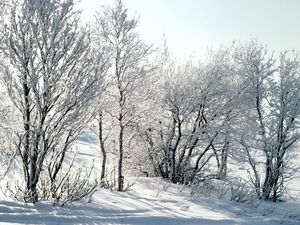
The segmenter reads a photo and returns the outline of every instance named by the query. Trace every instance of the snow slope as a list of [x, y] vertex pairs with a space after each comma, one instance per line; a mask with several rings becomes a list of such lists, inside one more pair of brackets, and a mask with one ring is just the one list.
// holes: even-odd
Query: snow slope
[[[292, 201], [275, 203], [265, 202], [259, 204], [255, 207], [250, 205], [223, 200], [203, 194], [191, 195], [191, 189], [183, 186], [168, 183], [158, 178], [130, 178], [128, 181], [135, 184], [126, 192], [115, 192], [105, 189], [99, 190], [92, 198], [91, 202], [83, 204], [81, 203], [73, 204], [62, 207], [54, 207], [49, 203], [26, 204], [5, 199], [0, 201], [0, 224], [95, 224], [158, 225], [239, 225], [275, 225], [279, 224], [294, 225], [300, 224], [300, 203], [299, 199]], [[97, 148], [97, 142], [93, 139], [88, 139], [83, 136], [79, 140], [78, 148], [80, 160], [78, 160], [78, 166], [82, 166], [86, 165], [94, 160], [100, 162], [100, 154]], [[293, 183], [299, 194], [300, 192], [300, 178]]]
[[[300, 218], [299, 203], [284, 203], [256, 208], [248, 205], [231, 202], [227, 202], [212, 198], [202, 198], [192, 199], [186, 196], [189, 191], [188, 189], [184, 190], [179, 186], [169, 184], [155, 178], [140, 178], [135, 181], [135, 184], [130, 191], [120, 193], [107, 190], [101, 190], [96, 193], [90, 203], [83, 204], [74, 204], [61, 207], [52, 207], [51, 204], [43, 203], [39, 203], [35, 205], [21, 203], [10, 201], [0, 201], [0, 224], [131, 224], [142, 225], [146, 224], [157, 225], [161, 224], [180, 225], [206, 225], [210, 224], [215, 225], [237, 224], [246, 225], [254, 224], [258, 225], [285, 224], [300, 224]], [[293, 207], [294, 211], [287, 210], [281, 211], [287, 207]]]

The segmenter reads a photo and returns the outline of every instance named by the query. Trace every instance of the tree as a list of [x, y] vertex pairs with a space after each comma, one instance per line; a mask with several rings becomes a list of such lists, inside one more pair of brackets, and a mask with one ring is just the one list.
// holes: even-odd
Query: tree
[[189, 183], [207, 177], [216, 177], [216, 174], [211, 170], [205, 173], [207, 166], [213, 157], [216, 156], [222, 168], [220, 173], [225, 173], [226, 163], [226, 156], [225, 149], [220, 160], [218, 156], [220, 142], [225, 144], [224, 148], [227, 148], [228, 142], [228, 134], [231, 122], [236, 114], [235, 105], [238, 98], [241, 92], [234, 81], [234, 74], [230, 69], [230, 49], [224, 48], [217, 52], [209, 54], [208, 62], [195, 66], [191, 62], [181, 65], [176, 65], [173, 60], [167, 62], [159, 72], [161, 79], [161, 85], [156, 88], [156, 107], [152, 115], [153, 121], [144, 128], [144, 139], [148, 144], [149, 160], [153, 165], [156, 175], [161, 176], [170, 180], [175, 183]]
[[[101, 65], [101, 56], [91, 57], [89, 34], [87, 30], [80, 28], [79, 23], [79, 13], [73, 10], [74, 4], [72, 0], [63, 1], [57, 0], [24, 0], [17, 3], [12, 9], [10, 20], [7, 24], [3, 34], [4, 48], [3, 53], [10, 65], [6, 68], [4, 80], [11, 100], [19, 114], [19, 129], [14, 131], [17, 137], [15, 144], [17, 154], [20, 158], [23, 168], [25, 184], [24, 201], [34, 203], [39, 200], [37, 185], [45, 165], [47, 163], [48, 174], [51, 181], [51, 190], [55, 190], [57, 177], [61, 169], [67, 151], [90, 116], [88, 112], [93, 100], [98, 93], [101, 80], [99, 74], [104, 69]], [[47, 158], [51, 159], [46, 162]]]
[[[275, 202], [283, 193], [284, 181], [288, 177], [295, 173], [294, 169], [290, 168], [287, 162], [287, 157], [290, 151], [299, 139], [299, 125], [300, 109], [299, 105], [300, 101], [299, 94], [299, 58], [290, 53], [286, 52], [281, 54], [277, 64], [273, 55], [269, 54], [267, 48], [252, 40], [251, 42], [241, 47], [237, 48], [235, 55], [236, 66], [242, 80], [248, 85], [243, 97], [244, 103], [244, 125], [239, 127], [240, 131], [240, 143], [246, 153], [254, 175], [253, 183], [259, 196], [265, 199], [272, 198]], [[265, 166], [264, 173], [260, 175], [257, 163], [254, 154], [258, 151], [263, 154], [265, 160], [264, 164]]]
[[116, 143], [118, 143], [117, 150], [118, 154], [117, 171], [117, 190], [121, 192], [124, 188], [123, 161], [129, 134], [129, 129], [139, 116], [138, 110], [136, 106], [137, 102], [143, 101], [142, 97], [139, 93], [146, 81], [149, 74], [149, 69], [147, 64], [147, 60], [152, 48], [139, 39], [139, 34], [135, 31], [138, 24], [138, 19], [134, 17], [130, 18], [128, 15], [127, 9], [121, 0], [116, 0], [114, 7], [108, 6], [103, 8], [103, 12], [98, 14], [96, 17], [96, 30], [98, 31], [99, 39], [106, 48], [111, 50], [112, 64], [111, 70], [109, 91], [110, 90], [111, 102], [113, 105], [113, 110], [109, 111], [110, 116], [114, 119], [117, 126], [117, 138]]

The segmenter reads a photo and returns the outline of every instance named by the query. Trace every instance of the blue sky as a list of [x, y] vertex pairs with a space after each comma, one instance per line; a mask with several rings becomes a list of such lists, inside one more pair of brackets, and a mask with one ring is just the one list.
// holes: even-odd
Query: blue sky
[[[277, 52], [289, 49], [295, 49], [300, 51], [300, 0], [124, 0], [130, 12], [135, 13], [140, 16], [140, 23], [139, 30], [143, 39], [149, 43], [157, 43], [161, 41], [164, 34], [167, 38], [168, 44], [172, 52], [178, 56], [187, 56], [192, 53], [199, 56], [203, 55], [207, 48], [216, 48], [222, 44], [230, 44], [233, 40], [240, 41], [246, 41], [254, 37]], [[113, 3], [113, 0], [83, 0], [78, 6], [83, 9], [83, 19], [86, 21], [92, 18], [95, 12], [102, 4]]]

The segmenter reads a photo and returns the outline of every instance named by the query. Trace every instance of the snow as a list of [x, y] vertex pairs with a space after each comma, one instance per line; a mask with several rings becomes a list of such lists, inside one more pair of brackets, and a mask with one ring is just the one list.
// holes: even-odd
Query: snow
[[[261, 202], [257, 206], [234, 202], [224, 199], [220, 199], [215, 196], [204, 193], [201, 193], [191, 196], [191, 189], [183, 186], [169, 183], [159, 178], [149, 178], [141, 177], [139, 178], [128, 178], [128, 182], [135, 184], [126, 192], [115, 192], [108, 189], [102, 189], [96, 192], [90, 202], [86, 203], [79, 203], [68, 205], [61, 207], [53, 207], [50, 202], [45, 202], [34, 204], [28, 204], [5, 199], [1, 197], [0, 206], [0, 224], [91, 224], [116, 225], [120, 224], [127, 225], [220, 225], [278, 225], [276, 224], [295, 225], [300, 224], [300, 202], [299, 198], [283, 202], [274, 203], [270, 202]], [[100, 163], [100, 154], [97, 148], [97, 141], [83, 136], [79, 138], [77, 149], [79, 150], [77, 165], [80, 166], [86, 165], [94, 160]], [[292, 185], [299, 194], [300, 179], [297, 179]], [[96, 169], [100, 171], [100, 165], [96, 164]]]
[[[216, 225], [220, 224], [231, 225], [236, 224], [247, 225], [254, 224], [258, 225], [285, 224], [300, 224], [300, 204], [295, 202], [282, 203], [266, 205], [255, 208], [248, 205], [211, 198], [204, 197], [200, 198], [192, 198], [185, 196], [188, 190], [179, 190], [177, 185], [169, 184], [160, 180], [159, 186], [156, 178], [138, 178], [131, 190], [124, 192], [115, 192], [104, 189], [96, 192], [91, 202], [84, 204], [79, 203], [60, 207], [54, 207], [49, 203], [28, 204], [10, 201], [0, 201], [0, 224], [107, 224], [115, 224], [157, 225], [161, 224], [188, 225], [206, 225], [211, 224]], [[285, 208], [292, 209], [291, 211], [287, 210], [282, 210]]]

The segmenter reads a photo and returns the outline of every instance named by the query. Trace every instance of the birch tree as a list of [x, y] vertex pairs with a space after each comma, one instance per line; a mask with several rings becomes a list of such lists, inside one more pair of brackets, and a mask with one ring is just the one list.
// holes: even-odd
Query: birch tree
[[[244, 122], [240, 129], [240, 142], [248, 157], [248, 161], [251, 166], [254, 177], [252, 181], [259, 196], [265, 199], [272, 198], [274, 202], [282, 195], [285, 181], [290, 176], [295, 173], [295, 168], [289, 166], [288, 157], [299, 138], [299, 112], [300, 108], [299, 89], [299, 59], [296, 55], [289, 52], [282, 53], [279, 58], [279, 62], [275, 60], [274, 56], [268, 52], [267, 48], [252, 40], [251, 42], [237, 49], [235, 56], [236, 65], [242, 78], [247, 84], [247, 89], [244, 94], [243, 100], [246, 105], [244, 113]], [[263, 154], [264, 160], [264, 174], [259, 173], [259, 168], [255, 154], [257, 152]]]
[[[11, 100], [19, 114], [19, 129], [14, 131], [17, 137], [15, 147], [23, 168], [25, 184], [24, 193], [24, 201], [34, 203], [39, 200], [37, 185], [44, 169], [47, 168], [51, 182], [51, 190], [55, 189], [57, 176], [62, 166], [66, 153], [89, 117], [87, 113], [94, 97], [98, 94], [100, 78], [99, 74], [103, 68], [98, 58], [90, 56], [89, 35], [87, 30], [80, 28], [79, 23], [79, 13], [73, 10], [74, 4], [72, 0], [24, 0], [17, 3], [13, 8], [11, 12], [10, 20], [6, 25], [3, 36], [4, 45], [4, 55], [9, 63], [6, 67], [5, 76], [5, 84]], [[52, 158], [48, 162], [46, 167], [46, 158]]]
[[117, 127], [117, 136], [116, 140], [118, 156], [117, 169], [117, 190], [121, 192], [124, 188], [124, 180], [123, 167], [124, 153], [126, 149], [126, 143], [129, 133], [129, 128], [138, 116], [139, 114], [136, 105], [138, 101], [143, 101], [138, 93], [147, 79], [149, 73], [149, 69], [147, 63], [147, 58], [151, 52], [151, 47], [145, 44], [140, 38], [136, 30], [138, 23], [138, 19], [135, 17], [130, 18], [128, 15], [127, 9], [121, 0], [116, 0], [114, 6], [108, 6], [103, 8], [103, 12], [98, 13], [96, 17], [96, 21], [99, 37], [102, 38], [104, 45], [111, 49], [112, 65], [110, 69], [111, 75], [110, 95], [112, 100], [113, 108], [109, 113], [115, 120]]

